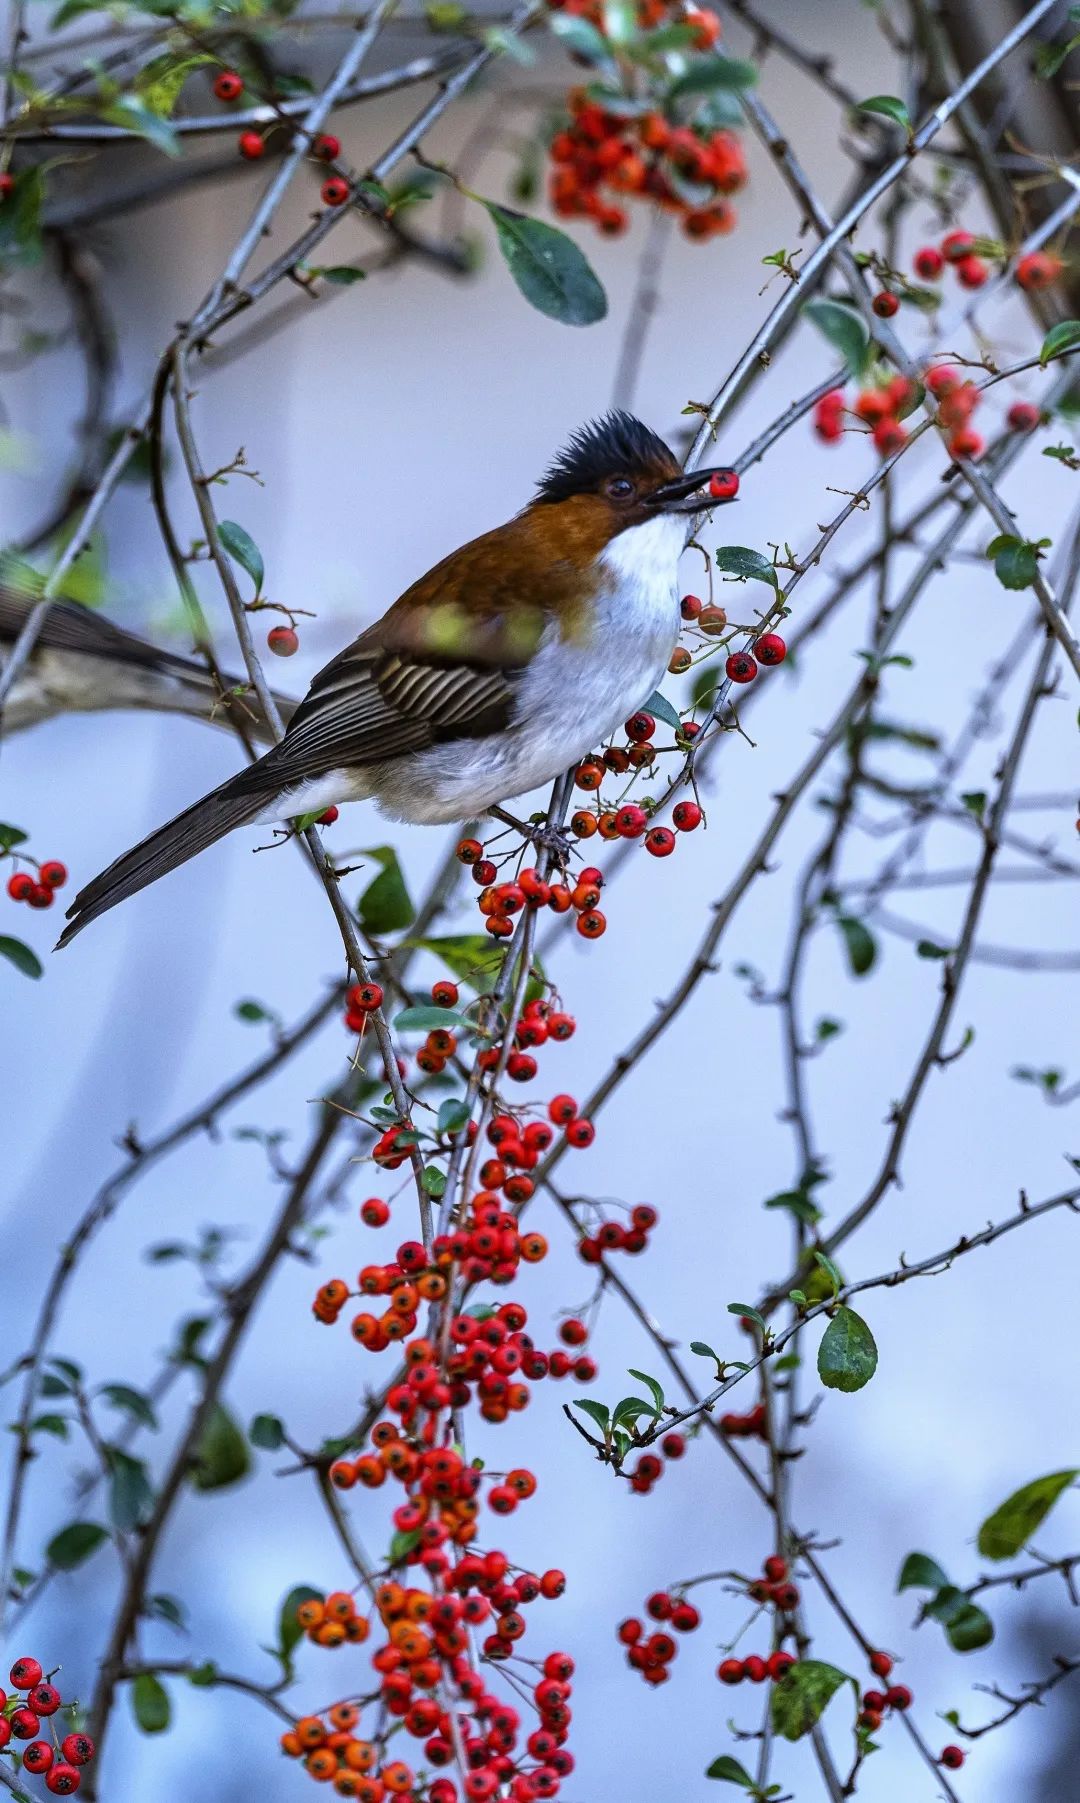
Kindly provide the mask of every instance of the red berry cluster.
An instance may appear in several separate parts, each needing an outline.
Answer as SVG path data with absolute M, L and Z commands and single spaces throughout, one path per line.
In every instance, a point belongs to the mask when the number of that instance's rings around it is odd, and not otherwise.
M 58 860 L 52 859 L 37 864 L 37 877 L 33 876 L 29 871 L 17 870 L 9 878 L 6 886 L 8 895 L 13 901 L 26 903 L 34 909 L 46 909 L 53 905 L 56 893 L 67 882 L 68 874 L 66 866 Z
M 913 385 L 906 377 L 898 375 L 876 386 L 861 388 L 850 406 L 842 389 L 831 390 L 817 402 L 813 416 L 816 435 L 826 443 L 837 442 L 845 432 L 844 416 L 849 413 L 870 429 L 875 446 L 883 457 L 893 456 L 909 439 L 901 417 L 911 410 L 917 398 Z M 969 423 L 981 399 L 980 389 L 957 369 L 948 365 L 933 365 L 924 372 L 923 382 L 938 404 L 938 420 L 948 431 L 947 448 L 954 457 L 978 458 L 985 448 L 982 436 Z M 1040 422 L 1040 412 L 1029 403 L 1017 402 L 1009 409 L 1008 422 L 1012 430 L 1031 430 Z
M 625 1251 L 636 1255 L 647 1250 L 648 1236 L 658 1222 L 659 1213 L 651 1204 L 636 1204 L 631 1211 L 629 1228 L 614 1219 L 604 1220 L 593 1233 L 582 1237 L 578 1244 L 579 1257 L 588 1264 L 598 1264 L 612 1251 Z M 554 1110 L 561 1104 L 572 1104 L 572 1098 L 556 1097 L 550 1106 Z
M 551 140 L 549 152 L 553 166 L 549 187 L 553 208 L 560 217 L 590 217 L 604 234 L 617 235 L 625 230 L 629 219 L 622 201 L 636 194 L 678 215 L 687 236 L 700 241 L 733 230 L 737 217 L 728 199 L 747 184 L 746 164 L 739 138 L 729 129 L 675 122 L 660 108 L 628 115 L 606 109 L 581 88 L 568 94 L 569 121 Z M 680 13 L 663 0 L 640 0 L 636 9 L 639 28 L 646 31 L 671 21 L 684 24 L 694 33 L 690 49 L 710 50 L 720 34 L 720 22 L 713 13 L 686 6 Z M 586 18 L 603 37 L 606 23 L 599 0 L 551 0 L 554 9 L 566 15 Z
M 79 1790 L 81 1782 L 81 1770 L 94 1756 L 94 1744 L 90 1737 L 78 1731 L 71 1731 L 60 1740 L 54 1718 L 62 1711 L 73 1712 L 74 1706 L 64 1704 L 61 1694 L 36 1658 L 26 1656 L 16 1659 L 8 1678 L 15 1694 L 10 1696 L 0 1688 L 0 1749 L 8 1747 L 12 1739 L 28 1743 L 21 1753 L 24 1773 L 44 1777 L 47 1790 L 54 1795 L 70 1796 Z M 47 1725 L 50 1738 L 40 1737 L 43 1720 Z
M 672 1634 L 662 1628 L 648 1632 L 641 1618 L 629 1617 L 621 1622 L 617 1630 L 618 1640 L 627 1648 L 627 1663 L 641 1674 L 646 1683 L 656 1686 L 667 1682 L 670 1676 L 669 1668 L 677 1653 L 677 1643 Z M 659 1591 L 647 1598 L 645 1612 L 654 1622 L 664 1624 L 680 1633 L 692 1632 L 700 1625 L 701 1617 L 697 1608 L 682 1595 L 673 1596 L 665 1591 Z
M 951 266 L 962 288 L 977 289 L 984 285 L 990 274 L 989 257 L 1004 262 L 1004 248 L 964 230 L 954 230 L 942 238 L 939 245 L 925 245 L 916 251 L 913 258 L 914 272 L 924 281 L 936 281 Z M 1057 256 L 1042 249 L 1023 254 L 1017 261 L 1014 273 L 1018 285 L 1026 291 L 1041 291 L 1052 285 L 1063 272 L 1064 262 Z
M 598 907 L 604 878 L 598 869 L 589 866 L 578 873 L 572 889 L 565 881 L 552 883 L 542 879 L 534 866 L 521 869 L 514 880 L 499 883 L 497 863 L 484 855 L 484 847 L 478 839 L 465 839 L 458 844 L 457 853 L 459 860 L 471 868 L 473 879 L 481 888 L 478 904 L 487 932 L 497 938 L 510 936 L 514 931 L 513 916 L 526 907 L 537 909 L 547 907 L 557 914 L 577 911 L 577 931 L 588 940 L 600 937 L 606 930 L 606 917 Z
M 746 1680 L 756 1683 L 763 1682 L 766 1678 L 777 1682 L 797 1663 L 794 1654 L 777 1649 L 766 1657 L 759 1655 L 749 1655 L 742 1659 L 731 1657 L 725 1659 L 718 1665 L 716 1674 L 722 1683 L 734 1685 Z

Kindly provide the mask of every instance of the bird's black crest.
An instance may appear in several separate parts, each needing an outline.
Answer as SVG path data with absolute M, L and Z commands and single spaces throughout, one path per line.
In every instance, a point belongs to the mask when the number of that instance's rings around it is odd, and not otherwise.
M 594 492 L 603 480 L 611 475 L 650 476 L 659 481 L 678 474 L 679 465 L 671 450 L 659 436 L 626 411 L 615 410 L 577 430 L 546 472 L 538 486 L 536 501 L 558 503 L 576 494 Z

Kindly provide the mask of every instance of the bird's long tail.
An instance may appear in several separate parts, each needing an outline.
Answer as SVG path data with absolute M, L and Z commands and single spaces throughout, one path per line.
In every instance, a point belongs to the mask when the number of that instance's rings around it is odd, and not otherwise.
M 79 892 L 67 912 L 70 924 L 65 928 L 56 948 L 64 947 L 82 928 L 118 904 L 204 850 L 235 828 L 253 820 L 264 809 L 273 791 L 270 784 L 258 785 L 251 776 L 269 761 L 263 758 L 258 764 L 238 773 L 123 854 Z

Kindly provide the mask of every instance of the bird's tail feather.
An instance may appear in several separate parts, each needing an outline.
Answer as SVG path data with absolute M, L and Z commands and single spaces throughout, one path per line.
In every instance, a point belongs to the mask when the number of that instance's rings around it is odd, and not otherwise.
M 90 922 L 199 853 L 237 827 L 255 819 L 269 799 L 266 789 L 258 790 L 251 783 L 249 770 L 235 775 L 124 853 L 77 894 L 67 913 L 69 922 L 56 947 L 63 947 Z

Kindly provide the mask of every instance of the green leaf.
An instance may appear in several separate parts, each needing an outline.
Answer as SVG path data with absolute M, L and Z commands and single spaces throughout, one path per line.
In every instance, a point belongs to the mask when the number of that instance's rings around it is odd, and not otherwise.
M 954 948 L 940 945 L 933 941 L 926 939 L 920 939 L 916 945 L 916 955 L 920 958 L 926 960 L 944 960 L 951 956 Z
M 278 1451 L 285 1443 L 285 1431 L 283 1422 L 275 1414 L 257 1414 L 251 1421 L 248 1431 L 248 1436 L 251 1444 L 263 1450 Z
M 1035 72 L 1040 79 L 1049 79 L 1056 75 L 1072 51 L 1080 45 L 1080 34 L 1060 44 L 1042 44 L 1037 47 L 1034 62 Z M 1070 9 L 1070 18 L 1076 18 L 1075 9 Z
M 637 9 L 631 0 L 602 0 L 602 16 L 604 33 L 609 41 L 621 48 L 630 43 L 637 37 Z
M 625 1425 L 633 1425 L 641 1415 L 647 1415 L 654 1420 L 659 1418 L 658 1412 L 652 1404 L 637 1396 L 631 1396 L 621 1400 L 611 1413 L 610 1421 L 612 1430 Z
M 910 132 L 912 123 L 907 107 L 900 98 L 890 95 L 878 95 L 857 104 L 858 111 L 882 116 L 888 118 Z
M 866 323 L 856 309 L 847 304 L 827 299 L 816 299 L 807 303 L 803 310 L 805 315 L 818 329 L 832 346 L 841 353 L 852 377 L 859 380 L 867 367 L 870 339 Z
M 765 583 L 775 591 L 778 587 L 778 576 L 773 563 L 762 554 L 750 548 L 739 546 L 719 547 L 714 557 L 717 570 L 745 579 L 756 579 Z
M 831 1319 L 819 1345 L 817 1365 L 819 1375 L 825 1387 L 851 1393 L 861 1389 L 875 1375 L 878 1359 L 877 1347 L 869 1326 L 856 1312 L 847 1307 L 841 1307 Z
M 749 1319 L 763 1332 L 767 1331 L 766 1323 L 758 1310 L 750 1305 L 738 1303 L 729 1303 L 726 1311 L 742 1319 Z
M 0 823 L 0 852 L 6 852 L 15 848 L 20 844 L 26 842 L 28 836 L 25 831 L 7 823 Z
M 986 1558 L 999 1560 L 1014 1556 L 1032 1537 L 1061 1494 L 1074 1482 L 1080 1473 L 1079 1469 L 1066 1469 L 1035 1480 L 1017 1490 L 984 1521 L 978 1532 L 977 1544 L 979 1552 Z
M 228 553 L 245 571 L 251 577 L 257 595 L 261 594 L 265 573 L 264 562 L 260 551 L 246 530 L 235 522 L 224 520 L 219 523 L 218 534 L 222 544 Z
M 69 1436 L 70 1424 L 67 1417 L 51 1413 L 46 1413 L 37 1416 L 30 1422 L 29 1429 L 30 1433 L 46 1432 L 61 1440 L 67 1440 Z M 17 1431 L 17 1426 L 12 1423 L 12 1431 Z
M 997 537 L 988 545 L 986 554 L 993 559 L 995 572 L 1002 585 L 1011 590 L 1022 590 L 1030 586 L 1036 578 L 1038 568 L 1036 546 L 1013 535 L 1002 534 Z
M 937 1590 L 947 1585 L 949 1581 L 944 1571 L 930 1556 L 920 1552 L 912 1552 L 905 1559 L 901 1569 L 897 1584 L 898 1593 L 908 1588 L 924 1588 Z
M 549 27 L 571 53 L 595 65 L 609 65 L 612 60 L 610 47 L 596 26 L 584 18 L 559 12 L 547 15 Z
M 583 326 L 594 323 L 607 316 L 606 293 L 583 253 L 569 236 L 546 223 L 509 210 L 491 201 L 483 201 L 497 231 L 500 250 L 510 272 L 522 295 L 540 312 L 567 325 Z
M 428 1165 L 423 1170 L 421 1180 L 423 1191 L 428 1195 L 439 1200 L 445 1193 L 447 1185 L 447 1178 L 445 1173 L 435 1165 Z
M 380 935 L 405 929 L 412 923 L 415 911 L 396 853 L 391 846 L 366 848 L 362 855 L 372 859 L 381 866 L 379 873 L 363 892 L 357 905 L 358 916 L 364 929 L 372 935 Z
M 718 1366 L 724 1362 L 711 1346 L 700 1340 L 692 1340 L 690 1344 L 690 1351 L 696 1355 L 712 1358 Z
M 318 277 L 334 285 L 349 286 L 366 279 L 367 271 L 350 265 L 311 267 L 307 272 L 310 277 Z
M 849 1676 L 833 1666 L 817 1660 L 800 1660 L 775 1684 L 772 1695 L 772 1718 L 775 1731 L 790 1741 L 796 1741 L 808 1732 L 817 1722 L 837 1690 L 846 1683 L 854 1682 Z
M 459 1031 L 469 1025 L 466 1018 L 457 1010 L 440 1007 L 434 1004 L 422 1004 L 408 1007 L 400 1011 L 392 1021 L 393 1030 L 400 1032 L 420 1032 L 429 1033 L 436 1030 Z
M 1040 352 L 1040 365 L 1045 366 L 1050 359 L 1080 344 L 1080 320 L 1064 320 L 1057 323 L 1051 328 L 1044 339 Z
M 0 955 L 6 958 L 25 975 L 32 978 L 40 978 L 43 973 L 43 966 L 34 952 L 20 940 L 4 935 L 0 935 Z
M 153 59 L 140 71 L 136 81 L 137 93 L 143 104 L 160 117 L 165 118 L 171 115 L 188 76 L 192 70 L 215 60 L 209 53 L 200 53 L 177 59 L 168 53 Z
M 253 999 L 245 999 L 236 1004 L 233 1012 L 237 1018 L 249 1023 L 257 1023 L 265 1021 L 273 1021 L 276 1017 L 260 1003 Z
M 141 1424 L 156 1432 L 159 1424 L 156 1414 L 148 1398 L 134 1387 L 119 1383 L 109 1383 L 101 1386 L 99 1394 L 111 1405 L 126 1412 Z
M 217 1683 L 219 1674 L 218 1668 L 214 1662 L 207 1660 L 192 1668 L 188 1674 L 188 1682 L 193 1686 L 199 1688 L 211 1688 Z
M 610 1413 L 607 1407 L 598 1401 L 587 1399 L 575 1399 L 571 1405 L 585 1413 L 600 1429 L 606 1436 L 610 1426 Z
M 663 721 L 675 731 L 681 731 L 683 723 L 681 717 L 676 709 L 659 690 L 653 692 L 643 706 L 644 711 Z
M 191 1480 L 194 1488 L 203 1493 L 226 1487 L 245 1478 L 251 1470 L 251 1460 L 245 1435 L 227 1409 L 220 1403 L 214 1405 L 195 1451 Z
M 150 1518 L 154 1505 L 154 1496 L 144 1463 L 115 1446 L 107 1446 L 106 1451 L 110 1475 L 109 1492 L 109 1513 L 114 1527 L 123 1533 L 143 1524 Z
M 843 937 L 851 973 L 858 977 L 869 973 L 876 961 L 877 953 L 876 941 L 864 922 L 850 916 L 836 915 L 836 923 Z
M 660 1416 L 665 1406 L 665 1398 L 663 1389 L 656 1379 L 647 1374 L 635 1369 L 629 1369 L 628 1374 L 645 1384 L 653 1398 L 656 1413 Z
M 415 1529 L 407 1531 L 397 1530 L 393 1535 L 390 1543 L 389 1554 L 390 1564 L 401 1563 L 420 1543 L 420 1531 Z
M 92 1522 L 74 1522 L 58 1532 L 46 1545 L 46 1556 L 51 1565 L 60 1570 L 66 1571 L 74 1569 L 91 1556 L 109 1537 L 107 1528 Z
M 459 1099 L 452 1098 L 443 1102 L 440 1106 L 437 1121 L 438 1132 L 443 1135 L 458 1133 L 468 1124 L 469 1110 L 465 1102 Z
M 754 85 L 758 78 L 758 72 L 754 64 L 744 60 L 716 55 L 697 57 L 674 82 L 669 91 L 669 98 L 675 100 L 683 96 L 710 93 L 718 90 L 739 92 Z
M 429 950 L 442 961 L 455 977 L 477 990 L 487 989 L 492 977 L 500 969 L 505 952 L 485 934 L 460 934 L 454 935 L 411 939 L 403 943 L 413 948 Z
M 148 1618 L 162 1620 L 182 1631 L 187 1627 L 187 1611 L 177 1598 L 165 1593 L 158 1593 L 147 1598 L 143 1611 Z
M 738 1784 L 747 1789 L 751 1788 L 754 1782 L 743 1766 L 731 1756 L 723 1755 L 715 1759 L 706 1771 L 705 1776 L 712 1779 L 717 1779 Z
M 171 1717 L 169 1695 L 159 1680 L 153 1673 L 142 1673 L 133 1682 L 131 1695 L 133 1711 L 139 1728 L 146 1734 L 160 1733 L 168 1729 Z
M 304 1631 L 297 1618 L 297 1611 L 302 1603 L 313 1600 L 323 1601 L 326 1593 L 305 1583 L 295 1587 L 285 1596 L 279 1610 L 278 1623 L 278 1654 L 286 1665 L 292 1651 L 303 1636 Z
M 960 798 L 962 805 L 978 819 L 982 819 L 985 812 L 987 801 L 987 793 L 983 791 L 970 791 L 961 793 Z
M 814 1256 L 816 1264 L 825 1275 L 831 1286 L 831 1293 L 836 1296 L 842 1286 L 842 1278 L 839 1269 L 832 1259 L 822 1251 L 815 1249 Z M 811 1300 L 818 1300 L 816 1296 Z
M 991 1642 L 994 1636 L 993 1623 L 983 1610 L 971 1601 L 964 1592 L 951 1585 L 946 1585 L 924 1606 L 923 1615 L 940 1622 L 953 1649 L 959 1652 L 975 1651 Z
M 181 155 L 181 145 L 177 134 L 167 122 L 137 95 L 124 96 L 104 110 L 101 116 L 107 122 L 121 127 L 141 137 L 172 159 Z

